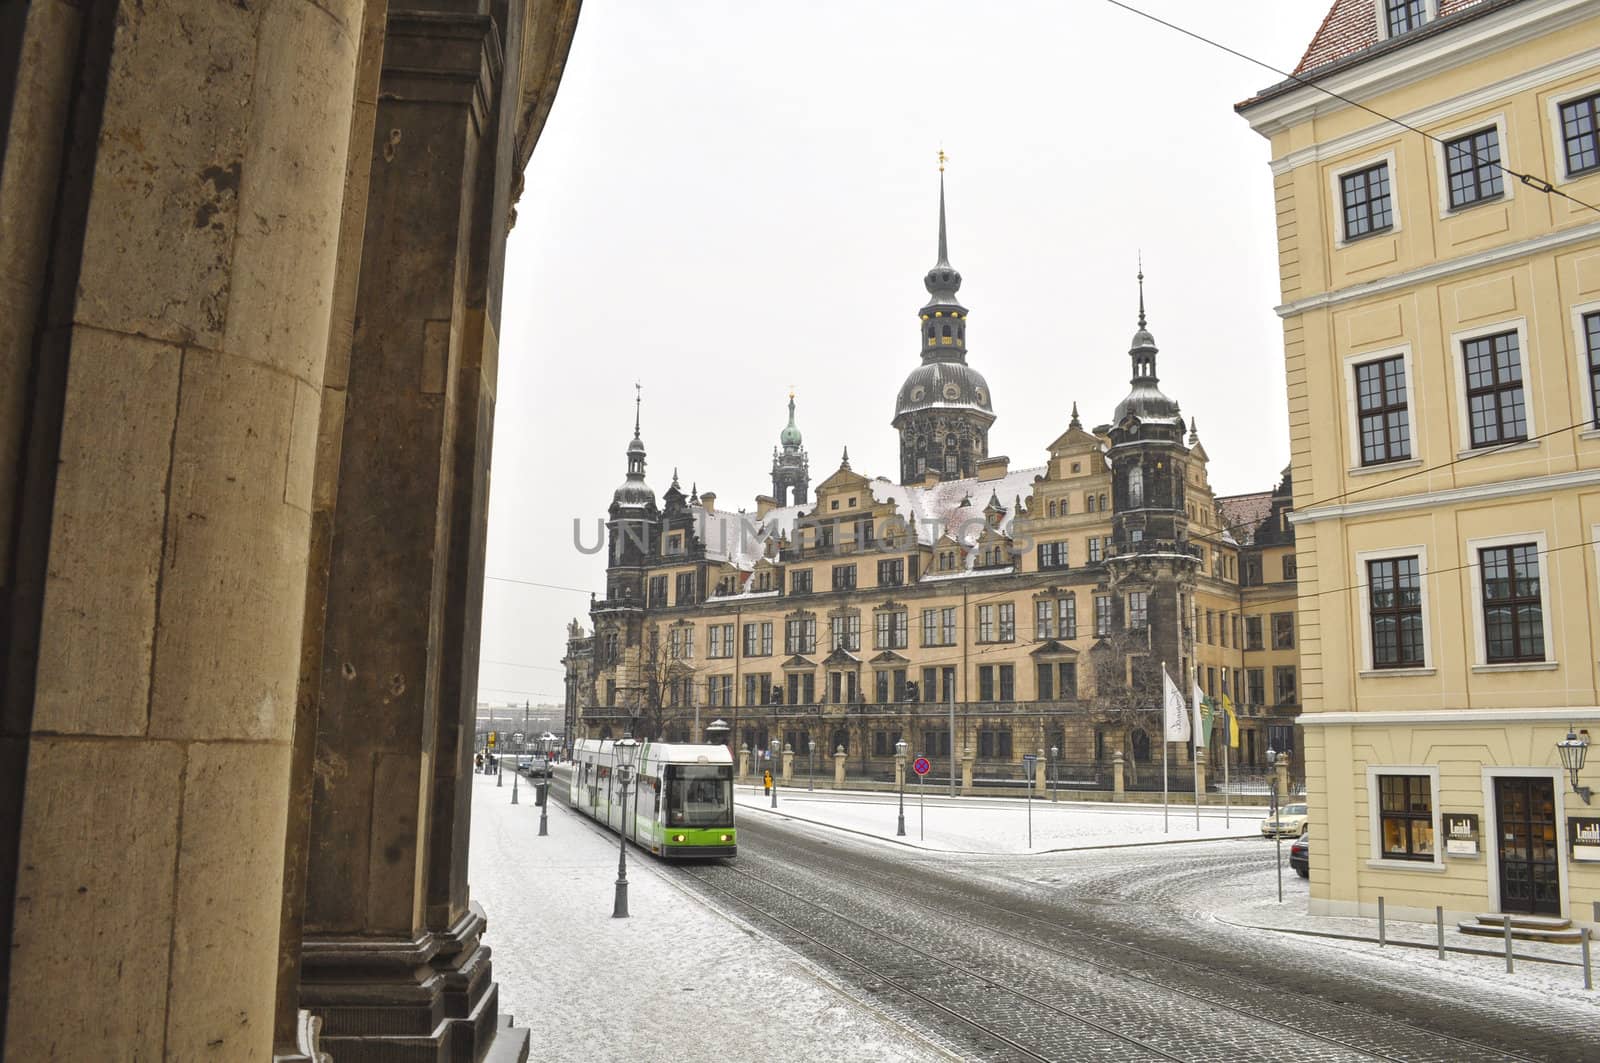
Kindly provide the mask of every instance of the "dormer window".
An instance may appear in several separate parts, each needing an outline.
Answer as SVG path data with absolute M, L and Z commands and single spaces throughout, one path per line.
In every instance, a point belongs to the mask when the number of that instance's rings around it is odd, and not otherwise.
M 1388 37 L 1394 37 L 1421 27 L 1426 22 L 1428 4 L 1427 0 L 1384 0 L 1385 20 Z

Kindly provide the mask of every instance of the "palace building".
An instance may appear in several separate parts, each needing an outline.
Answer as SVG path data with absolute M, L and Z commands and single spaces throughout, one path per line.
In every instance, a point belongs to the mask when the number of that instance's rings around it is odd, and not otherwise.
M 754 512 L 731 511 L 675 475 L 659 499 L 646 480 L 646 450 L 638 417 L 626 453 L 626 478 L 611 498 L 606 591 L 591 603 L 590 631 L 574 623 L 567 653 L 570 734 L 701 740 L 713 719 L 728 723 L 735 752 L 779 746 L 832 775 L 839 751 L 849 774 L 870 779 L 891 774 L 898 740 L 936 761 L 936 779 L 953 778 L 958 757 L 977 781 L 1019 779 L 1024 754 L 1039 754 L 1042 780 L 1053 748 L 1062 785 L 1111 791 L 1119 761 L 1127 789 L 1160 787 L 1160 670 L 1238 705 L 1242 736 L 1231 766 L 1259 766 L 1268 747 L 1292 751 L 1300 695 L 1296 679 L 1293 546 L 1287 473 L 1275 492 L 1215 498 L 1196 426 L 1159 387 L 1157 342 L 1147 325 L 1141 271 L 1138 321 L 1130 351 L 1131 388 L 1104 425 L 1086 429 L 1075 406 L 1038 463 L 1016 468 L 988 448 L 995 401 L 985 377 L 969 363 L 968 311 L 959 298 L 962 276 L 950 263 L 941 175 L 937 261 L 923 280 L 930 297 L 918 312 L 918 360 L 898 392 L 892 422 L 901 442 L 898 479 L 855 470 L 845 449 L 837 467 L 812 488 L 793 396 L 772 467 L 773 494 L 756 498 Z M 1174 791 L 1192 786 L 1191 755 L 1173 751 Z M 1218 727 L 1210 756 L 1220 763 L 1225 730 Z
M 1507 913 L 1547 934 L 1567 919 L 1590 923 L 1591 901 L 1600 901 L 1600 851 L 1578 842 L 1600 824 L 1578 762 L 1600 717 L 1595 648 L 1600 644 L 1600 416 L 1600 9 L 1570 0 L 1338 0 L 1291 78 L 1237 107 L 1271 146 L 1300 569 L 1304 727 L 1309 795 L 1311 912 L 1373 916 L 1383 900 L 1391 917 L 1433 920 L 1437 908 L 1483 931 L 1477 913 Z

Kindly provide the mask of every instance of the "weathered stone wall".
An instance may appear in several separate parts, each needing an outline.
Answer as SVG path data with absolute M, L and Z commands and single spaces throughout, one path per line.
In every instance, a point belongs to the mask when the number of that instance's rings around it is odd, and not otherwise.
M 76 77 L 105 80 L 94 138 L 70 144 L 59 168 L 78 172 L 87 192 L 80 243 L 53 242 L 46 254 L 76 258 L 76 278 L 48 274 L 54 292 L 7 287 L 19 305 L 45 308 L 26 337 L 7 337 L 9 397 L 14 352 L 28 347 L 27 363 L 67 366 L 61 389 L 30 392 L 29 401 L 59 410 L 60 436 L 53 485 L 32 481 L 12 503 L 48 534 L 32 677 L 8 669 L 8 707 L 31 701 L 24 784 L 4 1057 L 260 1059 L 270 1055 L 289 752 L 298 669 L 312 479 L 350 123 L 360 3 L 283 0 L 243 7 L 179 0 L 97 12 L 110 39 L 76 59 Z M 42 98 L 60 99 L 59 67 L 72 46 L 56 4 L 32 4 L 28 26 L 37 43 L 21 73 Z M 60 140 L 60 129 L 17 130 L 8 131 L 7 179 L 28 144 Z M 38 196 L 24 196 L 19 212 L 40 211 Z M 37 252 L 21 268 L 41 278 Z

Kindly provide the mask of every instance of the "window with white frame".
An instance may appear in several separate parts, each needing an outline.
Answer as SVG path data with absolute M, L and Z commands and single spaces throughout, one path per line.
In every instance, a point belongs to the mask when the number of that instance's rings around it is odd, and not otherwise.
M 1393 229 L 1394 222 L 1389 163 L 1385 161 L 1372 166 L 1340 175 L 1339 182 L 1344 239 L 1349 240 Z
M 1520 339 L 1516 329 L 1465 339 L 1461 346 L 1465 379 L 1470 447 L 1478 448 L 1525 440 L 1528 434 L 1527 413 L 1523 382 Z
M 1488 664 L 1545 661 L 1544 621 L 1538 543 L 1528 542 L 1481 548 L 1479 554 L 1485 659 Z
M 1378 833 L 1378 854 L 1381 859 L 1411 861 L 1436 861 L 1436 843 L 1432 778 L 1428 775 L 1379 773 L 1376 777 Z
M 1412 455 L 1410 439 L 1410 414 L 1405 354 L 1397 354 L 1352 365 L 1361 466 L 1365 467 L 1409 459 Z
M 1418 556 L 1400 556 L 1367 560 L 1366 564 L 1368 589 L 1367 602 L 1372 666 L 1376 669 L 1415 668 L 1425 667 L 1425 647 L 1420 560 Z
M 1387 37 L 1394 37 L 1420 27 L 1425 23 L 1428 13 L 1426 0 L 1383 0 L 1384 14 L 1384 25 Z
M 1587 373 L 1587 385 L 1590 398 L 1590 411 L 1593 427 L 1600 428 L 1600 311 L 1583 314 L 1582 321 Z
M 1460 209 L 1503 196 L 1505 190 L 1502 170 L 1498 127 L 1492 126 L 1445 142 L 1444 148 L 1449 204 L 1452 209 Z
M 1596 94 L 1563 103 L 1558 107 L 1566 171 L 1570 177 L 1600 168 L 1600 141 L 1597 137 L 1597 113 L 1600 109 L 1600 94 Z

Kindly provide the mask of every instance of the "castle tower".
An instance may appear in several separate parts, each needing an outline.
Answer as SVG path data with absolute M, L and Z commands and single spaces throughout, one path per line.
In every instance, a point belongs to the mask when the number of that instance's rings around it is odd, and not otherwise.
M 978 461 L 988 456 L 988 429 L 995 419 L 987 385 L 982 375 L 967 365 L 966 330 L 968 311 L 957 299 L 962 277 L 948 262 L 943 169 L 946 157 L 940 152 L 938 259 L 923 280 L 931 298 L 920 312 L 919 344 L 922 363 L 908 375 L 898 394 L 893 425 L 900 435 L 901 483 L 921 483 L 930 471 L 943 479 L 975 477 Z
M 802 445 L 802 435 L 795 422 L 795 401 L 792 389 L 789 396 L 789 421 L 780 434 L 780 447 L 774 448 L 772 471 L 772 496 L 780 507 L 790 504 L 788 492 L 792 487 L 793 492 L 792 503 L 796 505 L 807 504 L 809 479 L 807 454 Z

